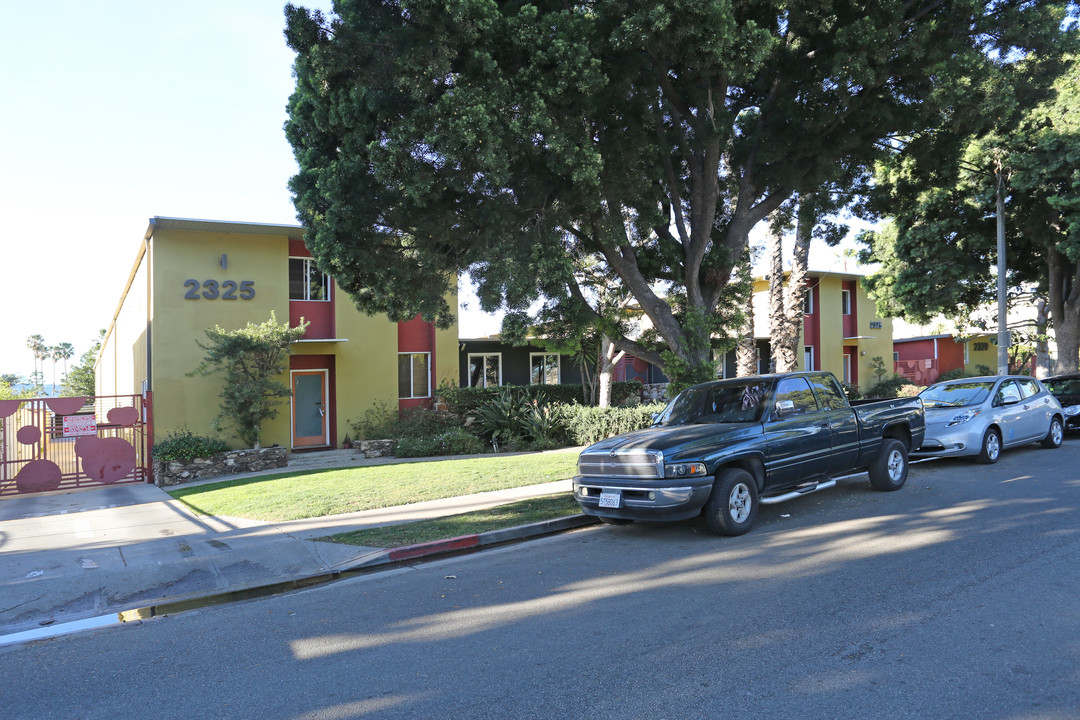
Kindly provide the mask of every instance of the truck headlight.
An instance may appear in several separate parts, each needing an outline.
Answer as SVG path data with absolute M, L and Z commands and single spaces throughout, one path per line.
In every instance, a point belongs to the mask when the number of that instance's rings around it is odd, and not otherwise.
M 945 425 L 948 427 L 965 423 L 971 420 L 979 414 L 980 410 L 976 409 L 971 409 L 956 415 Z
M 1080 414 L 1080 405 L 1072 405 L 1063 408 L 1064 415 L 1072 417 Z
M 703 476 L 707 474 L 707 470 L 705 464 L 700 462 L 690 462 L 688 463 L 678 463 L 665 465 L 664 474 L 666 478 L 674 478 Z

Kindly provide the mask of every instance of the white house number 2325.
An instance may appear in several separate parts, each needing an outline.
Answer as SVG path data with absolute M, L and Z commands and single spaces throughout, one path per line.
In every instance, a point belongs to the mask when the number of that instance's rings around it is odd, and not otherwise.
M 228 300 L 249 300 L 255 297 L 254 281 L 246 280 L 238 282 L 230 280 L 219 282 L 211 279 L 201 282 L 195 279 L 188 279 L 183 283 L 187 290 L 184 296 L 185 299 L 201 299 L 213 300 L 217 299 Z

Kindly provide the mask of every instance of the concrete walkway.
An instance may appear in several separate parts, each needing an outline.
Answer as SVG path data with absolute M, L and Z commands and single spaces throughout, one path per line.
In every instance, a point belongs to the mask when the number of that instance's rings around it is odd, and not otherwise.
M 521 538 L 594 522 L 582 516 L 513 531 L 392 550 L 326 543 L 317 539 L 348 531 L 438 517 L 491 507 L 520 499 L 571 491 L 570 480 L 349 514 L 276 523 L 198 515 L 154 485 L 119 485 L 86 490 L 11 497 L 0 500 L 0 645 L 48 634 L 46 629 L 74 620 L 100 617 L 158 605 L 271 586 L 478 545 Z M 401 462 L 395 459 L 366 460 L 351 450 L 292 456 L 288 467 L 274 472 Z

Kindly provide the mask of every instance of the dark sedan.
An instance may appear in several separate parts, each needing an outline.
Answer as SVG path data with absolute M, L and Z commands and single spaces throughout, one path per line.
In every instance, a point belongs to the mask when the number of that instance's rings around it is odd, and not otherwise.
M 1064 427 L 1068 430 L 1080 430 L 1080 374 L 1067 374 L 1047 378 L 1042 381 L 1049 392 L 1057 398 L 1062 406 L 1066 422 Z

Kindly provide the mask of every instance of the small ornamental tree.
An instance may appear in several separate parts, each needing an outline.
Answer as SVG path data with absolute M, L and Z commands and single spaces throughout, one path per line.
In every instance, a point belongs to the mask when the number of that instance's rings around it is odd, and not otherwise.
M 206 330 L 207 342 L 195 341 L 206 353 L 204 360 L 188 376 L 224 373 L 224 387 L 221 393 L 221 412 L 214 422 L 218 426 L 231 422 L 241 440 L 255 449 L 259 447 L 263 422 L 277 416 L 279 402 L 291 395 L 290 387 L 277 379 L 285 370 L 291 344 L 303 337 L 307 324 L 303 319 L 298 327 L 289 327 L 287 323 L 278 323 L 272 312 L 270 319 L 260 324 L 249 323 L 246 327 L 231 331 L 225 330 L 219 326 Z

